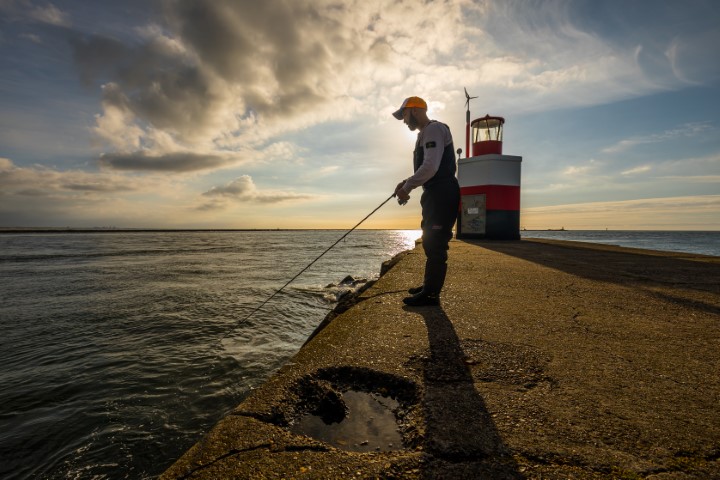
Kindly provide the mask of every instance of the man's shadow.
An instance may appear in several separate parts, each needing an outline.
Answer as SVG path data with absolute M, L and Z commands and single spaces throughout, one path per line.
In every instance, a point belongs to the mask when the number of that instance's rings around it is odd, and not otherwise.
M 426 421 L 425 449 L 431 458 L 424 471 L 424 478 L 523 479 L 509 450 L 502 441 L 483 399 L 475 389 L 471 372 L 465 361 L 466 357 L 453 325 L 441 307 L 423 307 L 417 308 L 405 307 L 405 310 L 420 314 L 426 323 L 428 333 L 430 354 L 425 360 L 423 369 L 424 385 L 423 408 Z

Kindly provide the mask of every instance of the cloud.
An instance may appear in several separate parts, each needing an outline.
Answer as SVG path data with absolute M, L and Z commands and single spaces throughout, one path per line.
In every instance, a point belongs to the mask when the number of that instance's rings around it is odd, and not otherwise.
M 696 137 L 713 129 L 709 122 L 691 122 L 679 126 L 673 129 L 667 130 L 659 133 L 642 136 L 636 136 L 622 140 L 611 146 L 604 148 L 601 152 L 614 154 L 628 150 L 640 145 L 654 144 L 674 140 L 680 138 L 689 138 Z
M 636 198 L 657 196 L 657 192 L 670 196 L 711 194 L 720 190 L 720 153 L 715 152 L 707 155 L 692 157 L 679 156 L 672 159 L 649 162 L 646 157 L 641 161 L 634 162 L 619 155 L 615 158 L 582 162 L 577 162 L 574 157 L 553 159 L 557 166 L 547 167 L 531 163 L 523 166 L 523 204 L 530 207 L 563 203 L 582 203 L 612 198 L 619 200 L 628 200 Z M 565 165 L 569 161 L 576 162 L 572 165 Z
M 475 27 L 476 33 L 474 37 L 467 31 L 470 55 L 461 58 L 463 67 L 474 61 L 475 68 L 464 73 L 461 83 L 483 94 L 486 104 L 501 101 L 505 110 L 531 111 L 578 106 L 591 106 L 700 84 L 711 85 L 718 77 L 718 51 L 709 40 L 717 40 L 717 9 L 706 2 L 690 2 L 682 10 L 671 4 L 649 7 L 642 1 L 631 7 L 618 9 L 610 3 L 596 2 L 570 2 L 563 0 L 547 0 L 529 3 L 522 0 L 508 0 L 501 2 L 478 2 L 477 9 L 464 7 L 464 20 Z
M 691 85 L 696 85 L 704 83 L 709 79 L 714 80 L 720 79 L 720 55 L 717 48 L 709 47 L 720 44 L 720 31 L 716 28 L 708 31 L 701 30 L 682 34 L 675 37 L 665 52 L 676 77 Z M 707 54 L 712 55 L 709 59 Z
M 137 46 L 129 46 L 112 39 L 95 36 L 76 36 L 71 39 L 78 68 L 85 80 L 109 78 L 103 89 L 103 113 L 100 117 L 116 115 L 117 109 L 132 120 L 126 124 L 146 131 L 149 127 L 164 130 L 187 143 L 207 143 L 219 138 L 237 136 L 241 131 L 276 119 L 289 125 L 300 116 L 332 97 L 331 86 L 336 73 L 348 61 L 349 43 L 340 59 L 330 62 L 324 37 L 315 33 L 324 26 L 332 26 L 333 22 L 314 12 L 313 2 L 216 2 L 178 1 L 169 3 L 168 17 L 173 20 L 164 28 L 149 25 L 141 30 L 146 42 Z
M 657 163 L 654 168 L 658 175 L 667 177 L 680 178 L 684 177 L 693 178 L 705 177 L 709 179 L 716 178 L 720 175 L 720 151 L 704 156 L 680 158 Z
M 158 157 L 186 152 L 219 156 L 239 150 L 257 152 L 287 135 L 329 122 L 387 122 L 390 113 L 409 92 L 430 97 L 433 113 L 448 109 L 461 110 L 463 84 L 490 109 L 502 102 L 505 111 L 519 112 L 597 104 L 674 88 L 687 83 L 674 76 L 651 75 L 642 62 L 660 62 L 671 73 L 670 63 L 684 66 L 708 59 L 704 49 L 689 59 L 685 45 L 697 45 L 674 23 L 672 34 L 655 46 L 646 35 L 615 44 L 615 34 L 634 34 L 613 9 L 578 2 L 548 1 L 528 7 L 527 2 L 452 0 L 429 2 L 405 0 L 380 4 L 358 0 L 347 0 L 341 7 L 333 0 L 269 0 L 259 3 L 253 0 L 171 0 L 163 3 L 163 15 L 135 27 L 135 42 L 76 32 L 69 35 L 79 76 L 90 85 L 102 85 L 102 111 L 97 115 L 95 132 L 106 144 L 107 155 L 127 156 L 129 152 L 146 152 L 124 166 L 142 171 L 155 169 Z M 628 149 L 644 139 L 629 139 L 607 151 Z M 300 161 L 301 149 L 292 144 L 286 161 Z M 223 168 L 223 162 L 201 164 L 200 169 Z M 609 32 L 597 26 L 609 22 L 619 31 Z
M 596 172 L 603 166 L 603 162 L 599 162 L 594 159 L 590 159 L 586 164 L 582 165 L 569 165 L 561 172 L 564 176 L 573 178 L 574 177 L 586 177 Z
M 394 105 L 405 92 L 366 100 L 380 85 L 393 89 L 407 67 L 419 72 L 419 64 L 450 54 L 461 41 L 460 33 L 454 33 L 461 17 L 461 1 L 428 3 L 420 13 L 415 1 L 402 1 L 382 9 L 357 0 L 341 9 L 331 1 L 264 2 L 219 0 L 214 2 L 180 0 L 166 3 L 166 22 L 138 27 L 143 43 L 132 45 L 96 35 L 69 35 L 78 71 L 86 83 L 100 82 L 103 86 L 103 111 L 97 117 L 96 133 L 108 143 L 109 150 L 131 151 L 143 146 L 152 155 L 158 152 L 152 137 L 160 130 L 186 149 L 232 150 L 239 148 L 260 148 L 280 134 L 303 129 L 332 120 L 347 120 L 359 112 L 375 116 L 379 106 Z M 412 81 L 422 81 L 426 92 L 434 86 L 416 75 Z M 438 20 L 432 23 L 425 21 L 429 14 Z M 422 28 L 427 34 L 419 37 L 414 33 Z M 433 40 L 443 34 L 443 43 Z
M 42 6 L 37 6 L 28 0 L 2 0 L 0 3 L 0 12 L 4 13 L 15 20 L 34 22 L 56 26 L 66 27 L 71 25 L 69 14 L 61 10 L 51 3 L 47 2 Z
M 566 167 L 563 173 L 564 175 L 571 176 L 585 175 L 592 171 L 593 167 L 591 165 L 577 166 L 571 166 Z
M 41 166 L 27 167 L 16 166 L 10 159 L 0 157 L 0 196 L 19 195 L 42 196 L 73 195 L 79 193 L 111 193 L 132 192 L 150 186 L 152 181 L 105 173 L 91 173 L 77 170 L 67 171 L 61 171 Z
M 339 166 L 335 165 L 330 165 L 322 167 L 318 170 L 318 176 L 324 176 L 331 175 L 337 172 L 340 168 Z
M 202 194 L 207 197 L 227 199 L 239 202 L 250 202 L 255 203 L 270 204 L 293 200 L 304 200 L 318 197 L 314 195 L 302 194 L 270 190 L 266 191 L 260 191 L 256 186 L 251 177 L 247 175 L 243 175 L 222 186 L 215 186 Z M 225 203 L 216 201 L 209 204 L 204 204 L 200 209 L 209 209 L 223 207 Z
M 525 208 L 521 211 L 521 222 L 527 229 L 564 227 L 568 229 L 638 229 L 675 230 L 682 229 L 697 230 L 718 229 L 717 216 L 720 209 L 720 195 L 699 195 L 693 196 L 654 198 L 620 201 L 582 203 L 563 205 Z
M 651 166 L 647 165 L 642 165 L 644 166 L 640 166 L 630 169 L 621 172 L 622 175 L 632 175 L 640 173 L 644 173 L 649 172 L 652 168 Z
M 294 159 L 302 164 L 302 149 L 289 142 L 279 141 L 259 148 L 234 150 L 197 148 L 193 150 L 183 145 L 179 145 L 163 131 L 151 129 L 145 139 L 135 138 L 125 142 L 119 141 L 126 148 L 121 151 L 100 154 L 99 162 L 102 167 L 124 171 L 151 172 L 173 172 L 177 173 L 209 171 L 253 164 L 259 165 L 274 162 L 290 162 Z M 125 129 L 123 133 L 129 133 L 131 129 Z
M 22 38 L 28 40 L 36 44 L 42 44 L 42 39 L 37 34 L 29 33 L 23 33 L 19 35 L 21 39 Z
M 108 171 L 88 172 L 77 170 L 59 170 L 40 166 L 20 167 L 8 158 L 0 158 L 0 226 L 33 226 L 100 225 L 151 226 L 186 225 L 197 218 L 190 215 L 196 201 L 187 192 L 187 186 L 164 175 L 132 175 Z
M 190 152 L 175 152 L 162 155 L 152 155 L 141 151 L 126 153 L 109 153 L 101 155 L 100 160 L 102 165 L 118 170 L 133 171 L 166 172 L 190 172 L 215 169 L 233 164 L 233 160 L 227 154 L 206 154 Z
M 38 6 L 31 9 L 28 13 L 29 17 L 39 22 L 59 26 L 70 26 L 70 17 L 68 13 L 62 11 L 49 2 L 44 6 Z

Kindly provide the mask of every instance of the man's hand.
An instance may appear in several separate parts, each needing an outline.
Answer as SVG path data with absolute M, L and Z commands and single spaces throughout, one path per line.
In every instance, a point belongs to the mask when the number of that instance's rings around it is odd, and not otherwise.
M 402 181 L 397 185 L 395 190 L 395 194 L 398 199 L 398 204 L 403 205 L 407 203 L 407 202 L 410 198 L 409 194 L 405 192 L 406 191 L 402 188 L 406 181 Z

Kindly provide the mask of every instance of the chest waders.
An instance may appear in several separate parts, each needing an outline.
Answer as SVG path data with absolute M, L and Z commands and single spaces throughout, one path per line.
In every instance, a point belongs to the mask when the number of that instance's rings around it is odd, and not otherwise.
M 455 176 L 456 169 L 454 147 L 452 142 L 444 148 L 441 163 L 435 175 L 423 185 L 423 192 L 421 197 L 422 217 L 421 227 L 423 231 L 422 244 L 426 258 L 423 288 L 426 294 L 438 295 L 443 287 L 446 276 L 449 242 L 452 237 L 452 229 L 457 218 L 460 199 L 460 191 L 458 182 Z M 424 147 L 422 142 L 417 142 L 413 157 L 414 172 L 418 170 L 424 161 Z

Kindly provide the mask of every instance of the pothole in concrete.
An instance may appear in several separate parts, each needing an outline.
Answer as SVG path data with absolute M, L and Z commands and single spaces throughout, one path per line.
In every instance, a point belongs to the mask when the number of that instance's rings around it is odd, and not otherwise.
M 412 421 L 419 413 L 417 388 L 411 381 L 388 374 L 358 367 L 338 367 L 318 371 L 299 380 L 294 387 L 295 404 L 289 409 L 294 413 L 286 424 L 291 432 L 311 437 L 343 450 L 359 452 L 388 451 L 412 448 L 422 440 Z
M 377 451 L 390 451 L 404 448 L 394 412 L 400 406 L 397 400 L 377 394 L 355 391 L 346 391 L 339 396 L 335 402 L 323 402 L 325 408 L 313 413 L 308 413 L 299 418 L 290 428 L 293 433 L 306 435 L 341 449 L 360 452 Z

